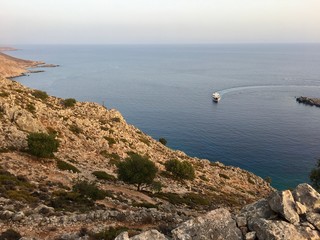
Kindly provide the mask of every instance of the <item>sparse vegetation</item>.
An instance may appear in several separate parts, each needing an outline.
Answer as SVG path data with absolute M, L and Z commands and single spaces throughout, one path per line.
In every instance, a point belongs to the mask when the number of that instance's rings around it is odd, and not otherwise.
M 112 118 L 111 121 L 116 122 L 120 123 L 119 122 L 122 120 L 118 117 L 114 117 L 116 118 Z
M 42 100 L 46 100 L 49 96 L 48 95 L 45 91 L 36 90 L 35 89 L 32 93 L 33 96 Z
M 124 162 L 120 162 L 118 165 L 118 179 L 119 179 L 129 184 L 132 184 L 136 186 L 138 191 L 139 191 L 145 186 L 152 184 L 158 170 L 154 163 L 147 158 L 142 156 L 138 154 L 132 154 L 130 157 L 126 158 Z
M 18 240 L 22 238 L 21 234 L 18 232 L 12 229 L 7 229 L 7 230 L 1 233 L 0 236 L 0 240 Z
M 148 138 L 144 136 L 141 136 L 139 139 L 140 141 L 149 146 L 150 146 L 150 142 Z
M 271 184 L 272 182 L 272 178 L 269 176 L 268 176 L 264 179 L 267 183 Z
M 95 171 L 91 173 L 100 180 L 114 181 L 117 179 L 114 176 L 109 174 L 104 171 Z
M 74 173 L 80 173 L 80 170 L 78 169 L 74 166 L 73 165 L 62 160 L 57 160 L 56 162 L 58 169 L 65 171 L 70 171 Z
M 73 98 L 68 98 L 64 100 L 63 99 L 63 103 L 64 107 L 68 108 L 69 107 L 74 107 L 75 103 L 76 105 L 76 100 Z
M 0 97 L 8 97 L 9 95 L 9 93 L 3 91 L 3 92 L 0 93 Z
M 78 181 L 73 187 L 73 191 L 82 195 L 83 196 L 90 198 L 94 200 L 100 200 L 105 198 L 106 196 L 107 195 L 105 191 L 99 189 L 95 184 L 95 183 L 84 181 Z
M 226 179 L 230 179 L 230 177 L 228 175 L 221 173 L 218 175 L 222 178 Z
M 77 135 L 78 135 L 83 132 L 83 130 L 75 124 L 72 124 L 69 128 L 70 131 Z
M 53 153 L 57 151 L 59 146 L 59 142 L 55 139 L 55 135 L 51 135 L 44 133 L 30 133 L 27 138 L 28 146 L 28 152 L 33 155 L 39 157 L 47 158 L 48 157 L 53 157 Z
M 12 174 L 9 172 L 4 170 L 0 168 L 0 196 L 8 198 L 14 200 L 25 202 L 36 202 L 37 200 L 36 198 L 32 196 L 32 192 L 34 191 L 34 186 L 29 183 L 24 177 L 17 177 Z
M 117 165 L 120 161 L 120 156 L 116 153 L 109 153 L 105 150 L 104 150 L 100 152 L 101 155 L 109 159 L 110 159 L 109 162 L 109 163 L 113 165 Z
M 111 146 L 117 143 L 115 139 L 111 137 L 105 136 L 104 135 L 104 139 L 107 140 L 109 145 Z
M 167 142 L 168 141 L 164 138 L 160 138 L 159 141 L 161 143 L 166 146 Z
M 193 180 L 195 177 L 195 172 L 194 168 L 191 163 L 190 163 L 186 161 L 181 162 L 181 161 L 174 159 L 170 160 L 168 160 L 165 164 L 165 166 L 166 170 L 172 174 L 175 177 L 179 179 Z
M 110 227 L 98 233 L 92 234 L 90 234 L 91 239 L 94 240 L 112 240 L 114 239 L 121 233 L 128 230 L 128 228 L 124 227 Z
M 26 109 L 30 112 L 34 114 L 36 110 L 36 109 L 34 105 L 34 104 L 29 103 L 26 107 Z
M 153 181 L 151 185 L 151 189 L 156 192 L 160 192 L 162 190 L 163 184 L 161 182 L 157 181 Z

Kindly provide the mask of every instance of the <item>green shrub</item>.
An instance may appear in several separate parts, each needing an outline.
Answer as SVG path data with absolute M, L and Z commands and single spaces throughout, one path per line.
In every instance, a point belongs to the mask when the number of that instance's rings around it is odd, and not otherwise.
M 141 203 L 134 203 L 131 205 L 135 207 L 150 208 L 158 208 L 157 205 L 151 203 L 143 202 Z
M 191 163 L 190 163 L 186 161 L 182 162 L 178 160 L 174 159 L 172 160 L 168 160 L 165 164 L 165 166 L 166 170 L 172 174 L 177 178 L 182 179 L 193 180 L 195 177 L 195 172 L 194 168 Z
M 3 92 L 0 93 L 0 97 L 8 97 L 9 95 L 9 93 L 3 91 Z
M 114 181 L 117 179 L 112 175 L 109 174 L 104 171 L 95 171 L 91 173 L 96 177 L 101 180 Z
M 160 138 L 159 141 L 161 143 L 164 145 L 168 144 L 167 143 L 167 140 L 164 138 Z
M 161 182 L 157 181 L 153 181 L 151 185 L 151 189 L 156 192 L 160 192 L 162 190 L 163 184 Z
M 150 146 L 150 142 L 149 139 L 144 136 L 141 136 L 139 139 L 140 141 L 149 146 Z
M 151 184 L 153 181 L 155 177 L 158 170 L 154 163 L 147 158 L 137 154 L 132 154 L 131 156 L 125 159 L 125 161 L 119 163 L 117 167 L 118 167 L 118 179 L 119 179 L 127 183 L 132 184 L 136 186 L 138 191 L 140 191 L 141 187 L 143 187 Z
M 116 140 L 114 138 L 106 136 L 104 136 L 104 139 L 107 140 L 109 145 L 112 146 L 114 144 L 116 144 Z
M 18 232 L 10 228 L 11 229 L 8 229 L 0 234 L 0 240 L 18 240 L 22 238 L 21 234 Z
M 29 103 L 26 107 L 27 110 L 32 113 L 35 113 L 36 108 L 35 108 L 34 104 Z
M 230 177 L 228 175 L 221 173 L 218 175 L 222 178 L 226 179 L 230 179 Z M 250 180 L 251 181 L 252 181 L 250 177 L 248 180 L 251 184 Z
M 42 100 L 46 100 L 48 98 L 48 94 L 44 91 L 36 90 L 35 89 L 32 93 L 33 96 Z
M 84 131 L 79 127 L 76 125 L 74 124 L 70 126 L 69 129 L 70 131 L 77 135 L 78 135 Z
M 272 182 L 272 178 L 269 176 L 268 176 L 264 179 L 267 183 L 271 184 Z
M 120 122 L 122 120 L 118 117 L 117 117 L 110 119 L 114 122 Z
M 53 157 L 53 153 L 57 151 L 59 146 L 59 142 L 55 139 L 55 135 L 51 135 L 44 133 L 30 133 L 27 138 L 28 146 L 28 152 L 33 155 L 39 157 Z
M 120 156 L 116 153 L 109 153 L 105 150 L 104 150 L 100 152 L 101 155 L 109 159 L 109 163 L 113 165 L 117 165 L 120 161 Z
M 73 165 L 66 162 L 62 160 L 57 160 L 56 162 L 58 169 L 65 171 L 67 170 L 68 171 L 72 171 L 74 173 L 80 173 L 80 170 L 78 169 L 74 166 Z
M 63 100 L 63 102 L 64 107 L 67 107 L 65 108 L 70 107 L 74 107 L 75 103 L 76 105 L 76 100 L 73 98 L 70 98 Z
M 101 200 L 105 198 L 107 194 L 106 193 L 105 191 L 101 190 L 93 183 L 85 181 L 80 181 L 73 186 L 73 192 L 79 193 L 81 195 L 90 198 L 94 200 Z

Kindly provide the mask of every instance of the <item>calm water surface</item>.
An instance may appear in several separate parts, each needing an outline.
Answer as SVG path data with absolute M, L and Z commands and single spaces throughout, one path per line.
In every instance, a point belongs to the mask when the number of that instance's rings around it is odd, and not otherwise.
M 295 96 L 303 95 L 320 98 L 320 45 L 305 45 L 165 45 L 161 46 L 151 45 L 128 46 L 124 45 L 73 46 L 61 45 L 37 45 L 16 46 L 22 50 L 9 53 L 15 56 L 28 59 L 42 60 L 48 63 L 61 64 L 60 68 L 47 68 L 45 73 L 32 74 L 27 77 L 21 77 L 16 79 L 28 86 L 46 91 L 52 95 L 63 97 L 73 97 L 79 100 L 103 103 L 110 108 L 117 108 L 123 114 L 127 121 L 157 139 L 163 137 L 167 139 L 169 147 L 182 150 L 190 155 L 244 168 L 262 177 L 270 176 L 274 187 L 283 189 L 295 186 L 299 183 L 308 181 L 308 173 L 320 156 L 320 108 L 310 107 L 295 103 Z M 223 100 L 218 104 L 213 103 L 211 97 L 212 91 L 221 91 Z

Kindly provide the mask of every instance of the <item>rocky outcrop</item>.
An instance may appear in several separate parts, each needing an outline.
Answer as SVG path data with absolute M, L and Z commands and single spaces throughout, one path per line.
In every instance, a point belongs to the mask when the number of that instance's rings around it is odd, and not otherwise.
M 124 232 L 120 234 L 120 235 L 115 238 L 115 240 L 152 240 L 150 239 L 159 240 L 168 240 L 168 238 L 164 237 L 166 236 L 162 234 L 158 231 L 153 229 L 151 230 L 149 230 L 138 235 L 132 236 L 134 237 L 129 238 L 128 232 Z
M 320 240 L 320 215 L 317 211 L 314 204 L 320 200 L 320 196 L 312 187 L 307 184 L 300 184 L 294 191 L 294 195 L 289 190 L 273 193 L 266 199 L 262 199 L 252 204 L 245 206 L 238 215 L 231 214 L 227 209 L 223 208 L 214 210 L 204 215 L 185 222 L 180 225 L 172 231 L 172 238 L 177 240 L 206 239 L 218 240 L 227 239 L 264 240 Z M 305 210 L 300 211 L 303 205 Z M 300 205 L 299 209 L 294 207 Z M 163 239 L 154 237 L 153 239 Z
M 299 103 L 305 104 L 306 105 L 320 107 L 320 98 L 313 98 L 305 97 L 301 96 L 301 97 L 296 98 L 296 101 Z
M 236 221 L 232 218 L 230 212 L 226 209 L 222 208 L 220 209 L 214 210 L 205 215 L 188 221 L 184 223 L 177 228 L 172 231 L 173 239 L 180 240 L 191 240 L 214 239 L 221 239 L 238 240 L 242 239 L 242 234 L 240 230 L 236 225 Z

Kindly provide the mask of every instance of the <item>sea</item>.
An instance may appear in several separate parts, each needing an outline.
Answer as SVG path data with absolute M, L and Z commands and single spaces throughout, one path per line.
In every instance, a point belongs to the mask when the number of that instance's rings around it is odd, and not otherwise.
M 43 68 L 44 72 L 14 79 L 27 86 L 45 91 L 52 95 L 65 98 L 75 98 L 80 101 L 91 101 L 103 104 L 108 108 L 116 108 L 122 113 L 126 120 L 154 138 L 165 138 L 169 148 L 185 151 L 188 155 L 242 168 L 252 172 L 264 178 L 268 177 L 272 178 L 272 186 L 280 190 L 291 188 L 302 182 L 309 182 L 309 173 L 320 157 L 320 108 L 303 105 L 296 102 L 298 96 L 320 97 L 320 44 L 217 44 L 213 45 L 17 45 L 18 50 L 8 53 L 14 56 L 25 59 L 40 60 L 61 66 L 54 68 Z M 212 93 L 219 91 L 223 98 L 218 104 L 212 101 Z

